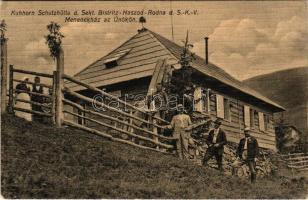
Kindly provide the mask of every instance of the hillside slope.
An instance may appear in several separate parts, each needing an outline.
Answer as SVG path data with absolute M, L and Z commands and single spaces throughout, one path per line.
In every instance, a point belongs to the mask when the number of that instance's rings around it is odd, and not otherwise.
M 257 76 L 243 81 L 247 84 L 264 95 L 265 95 L 283 106 L 287 108 L 300 104 L 306 103 L 308 96 L 308 67 L 301 67 L 297 68 L 279 71 L 263 75 Z
M 281 105 L 285 107 L 287 111 L 284 115 L 276 115 L 277 120 L 282 117 L 288 123 L 296 126 L 301 132 L 308 134 L 308 124 L 307 120 L 308 106 L 308 67 L 299 67 L 301 68 L 296 68 L 284 70 L 268 74 L 258 76 L 245 80 L 244 83 L 253 88 L 262 94 L 270 98 Z
M 304 198 L 307 193 L 307 182 L 304 178 L 298 179 L 289 179 L 279 176 L 268 179 L 258 180 L 256 184 L 252 185 L 246 180 L 242 180 L 236 177 L 226 177 L 214 170 L 192 164 L 188 161 L 182 161 L 173 156 L 163 155 L 159 153 L 143 150 L 117 143 L 111 142 L 94 135 L 68 128 L 58 129 L 24 121 L 18 118 L 9 116 L 3 116 L 1 130 L 1 169 L 2 177 L 1 181 L 2 197 L 7 198 L 296 198 Z

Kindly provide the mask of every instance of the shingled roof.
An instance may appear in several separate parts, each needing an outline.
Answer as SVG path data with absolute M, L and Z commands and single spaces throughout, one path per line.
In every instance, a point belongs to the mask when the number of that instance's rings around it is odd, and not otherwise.
M 157 60 L 166 58 L 175 62 L 180 59 L 182 48 L 181 46 L 156 33 L 149 30 L 145 30 L 138 33 L 111 52 L 105 56 L 99 59 L 74 76 L 80 80 L 95 87 L 99 87 L 136 79 L 146 77 L 152 76 Z M 250 88 L 240 81 L 234 78 L 222 69 L 211 63 L 206 64 L 203 58 L 196 56 L 196 58 L 192 63 L 192 67 L 204 74 L 217 80 L 222 83 L 232 87 L 246 94 L 254 97 L 281 110 L 285 110 L 283 107 Z M 106 68 L 105 63 L 109 60 L 113 60 L 123 51 L 129 52 L 118 61 L 118 66 L 110 68 Z M 72 83 L 68 83 L 67 86 L 76 91 L 83 89 L 79 86 Z

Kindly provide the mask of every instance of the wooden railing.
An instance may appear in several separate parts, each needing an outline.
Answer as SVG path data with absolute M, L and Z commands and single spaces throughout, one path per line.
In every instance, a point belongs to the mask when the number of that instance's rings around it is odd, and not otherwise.
M 62 75 L 66 82 L 69 81 L 84 87 L 95 94 L 99 94 L 123 105 L 123 107 L 128 108 L 123 110 L 121 107 L 113 107 L 108 105 L 102 101 L 95 104 L 98 104 L 105 109 L 104 111 L 98 111 L 93 108 L 92 104 L 94 100 L 91 97 L 83 95 L 68 88 L 64 87 L 63 91 L 65 95 L 62 100 L 64 104 L 64 110 L 63 112 L 78 119 L 82 119 L 83 123 L 81 124 L 75 121 L 67 119 L 67 117 L 64 117 L 64 124 L 88 131 L 94 133 L 101 135 L 115 141 L 117 141 L 141 148 L 148 149 L 165 153 L 171 153 L 174 148 L 172 142 L 177 139 L 171 137 L 167 137 L 159 134 L 159 130 L 163 130 L 165 125 L 170 124 L 166 121 L 158 117 L 154 116 L 152 112 L 147 112 L 114 96 L 99 89 L 82 82 L 81 81 L 67 75 Z M 101 131 L 102 126 L 103 127 L 116 132 L 128 136 L 128 139 L 124 139 L 116 134 L 113 135 L 107 131 Z M 145 117 L 143 118 L 133 114 L 140 111 Z M 69 111 L 65 105 L 68 105 L 76 109 L 74 111 Z M 143 126 L 138 126 L 133 123 L 133 121 L 137 121 L 145 125 Z M 133 142 L 137 139 L 149 143 L 147 144 Z M 70 99 L 76 99 L 81 100 L 83 105 L 77 101 L 73 101 Z M 96 126 L 91 126 L 85 122 L 90 122 Z M 121 120 L 118 118 L 127 119 L 129 120 Z M 112 113 L 116 116 L 113 116 L 109 113 Z
M 283 161 L 284 159 L 287 164 L 287 165 L 289 168 L 301 171 L 308 171 L 308 154 L 306 153 L 289 153 L 291 154 L 286 154 L 282 155 Z
M 64 73 L 63 78 L 76 84 L 85 87 L 87 89 L 91 90 L 95 92 L 97 92 L 118 102 L 136 111 L 142 112 L 144 114 L 148 114 L 148 113 L 144 111 L 139 108 L 132 105 L 122 100 L 117 97 L 112 95 L 97 88 L 82 82 L 83 81 L 77 80 L 77 79 L 65 74 Z M 165 120 L 155 116 L 153 116 L 153 118 L 161 122 L 166 123 L 170 123 Z
M 154 115 L 154 113 L 137 107 L 122 100 L 117 97 L 85 83 L 70 76 L 63 74 L 60 76 L 62 80 L 59 80 L 59 71 L 56 71 L 52 74 L 41 73 L 25 70 L 15 69 L 11 64 L 10 68 L 9 85 L 9 95 L 8 108 L 9 112 L 13 113 L 17 111 L 33 114 L 38 116 L 52 118 L 51 122 L 57 126 L 66 125 L 99 135 L 114 141 L 120 142 L 140 148 L 166 153 L 173 153 L 175 143 L 176 139 L 162 135 L 165 125 L 170 124 L 165 120 Z M 34 81 L 29 81 L 19 80 L 15 74 L 17 73 L 40 77 L 43 79 L 51 79 L 51 84 L 41 83 L 36 84 L 48 89 L 50 94 L 32 92 L 34 91 L 15 89 L 14 82 L 19 83 L 34 84 Z M 93 108 L 92 104 L 94 100 L 93 97 L 95 94 L 99 94 L 117 103 L 122 106 L 117 107 L 109 106 L 106 102 L 100 101 L 96 102 L 100 107 L 104 108 L 104 111 L 100 111 Z M 19 99 L 17 94 L 26 92 L 30 96 L 39 96 L 45 99 L 48 103 L 39 102 L 31 100 Z M 88 95 L 84 95 L 80 92 L 74 91 L 64 85 L 64 81 L 73 83 L 83 87 L 88 91 Z M 42 111 L 17 107 L 15 102 L 21 102 L 42 108 Z M 125 135 L 128 137 L 121 137 Z M 122 109 L 124 107 L 127 109 Z

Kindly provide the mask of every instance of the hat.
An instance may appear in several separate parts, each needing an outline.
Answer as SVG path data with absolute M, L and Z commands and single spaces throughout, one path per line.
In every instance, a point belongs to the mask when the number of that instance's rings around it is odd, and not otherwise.
M 220 124 L 222 124 L 222 120 L 219 118 L 218 118 L 213 122 L 216 124 L 222 125 Z
M 245 127 L 244 130 L 244 132 L 249 131 L 250 131 L 250 128 L 249 127 Z

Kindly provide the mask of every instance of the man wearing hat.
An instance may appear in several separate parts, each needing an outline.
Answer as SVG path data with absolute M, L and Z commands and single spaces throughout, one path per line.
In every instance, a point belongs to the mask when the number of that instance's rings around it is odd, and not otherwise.
M 225 132 L 220 128 L 222 122 L 221 121 L 219 118 L 214 121 L 214 129 L 210 131 L 207 140 L 208 148 L 206 153 L 203 159 L 203 165 L 207 165 L 208 160 L 215 156 L 218 165 L 218 169 L 221 171 L 223 171 L 222 160 L 223 162 L 224 145 L 227 144 L 227 140 Z
M 188 145 L 190 136 L 190 132 L 185 130 L 192 124 L 190 116 L 184 113 L 184 107 L 181 103 L 177 106 L 177 110 L 178 114 L 174 116 L 173 117 L 169 126 L 168 127 L 168 128 L 173 129 L 173 137 L 177 138 L 178 139 L 176 143 L 177 152 L 180 158 L 183 159 L 184 157 L 187 158 L 189 157 L 188 149 Z
M 237 151 L 237 157 L 245 163 L 243 164 L 247 164 L 249 168 L 251 175 L 251 181 L 253 184 L 256 180 L 256 172 L 255 168 L 256 162 L 256 157 L 257 157 L 259 153 L 259 149 L 257 140 L 252 136 L 250 134 L 250 128 L 248 127 L 247 126 L 244 130 L 245 137 L 240 140 L 239 145 Z

